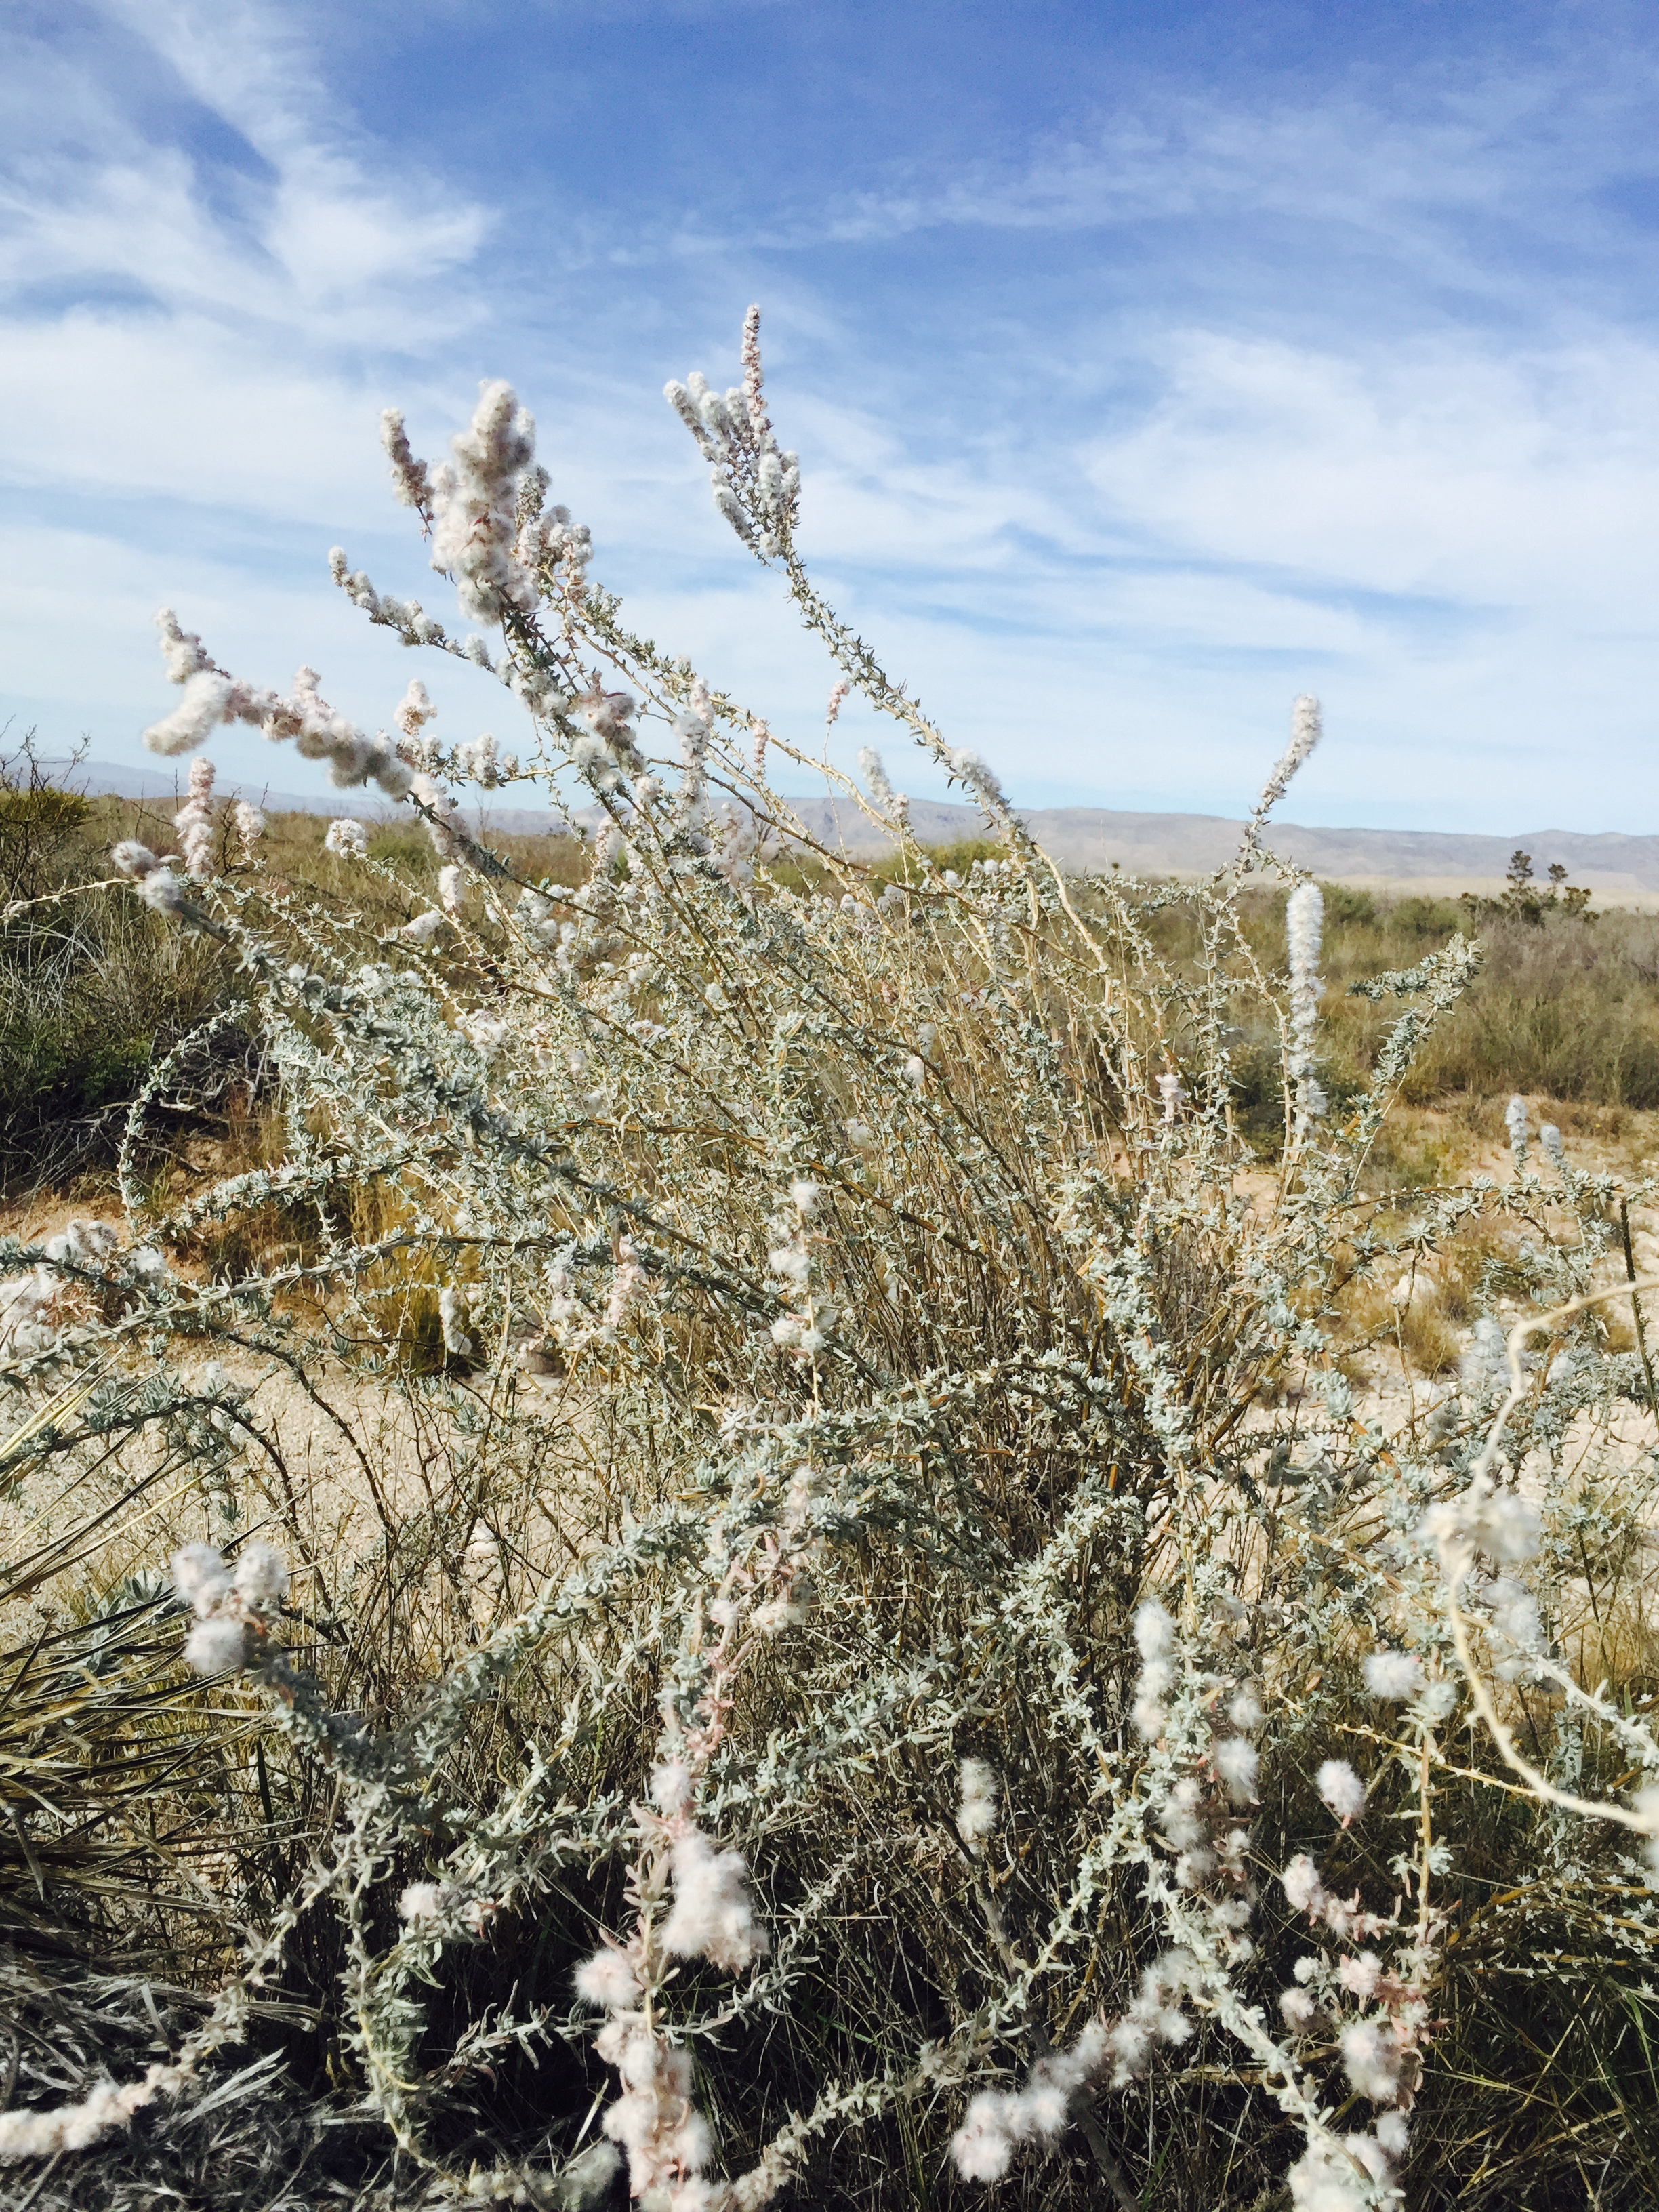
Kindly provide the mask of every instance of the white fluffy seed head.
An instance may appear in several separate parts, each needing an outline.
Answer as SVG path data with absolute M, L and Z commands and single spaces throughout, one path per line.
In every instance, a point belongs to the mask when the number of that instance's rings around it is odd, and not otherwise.
M 1347 2148 L 1370 2140 L 1355 2136 L 1339 2142 L 1332 2140 L 1314 2143 L 1285 2175 L 1293 2212 L 1367 2212 L 1378 2201 L 1367 2177 L 1368 2172 Z
M 185 1642 L 184 1657 L 193 1670 L 205 1677 L 240 1667 L 246 1654 L 246 1632 L 240 1620 L 229 1614 L 216 1614 L 198 1622 Z
M 1338 1970 L 1338 1978 L 1345 1990 L 1364 2002 L 1369 2002 L 1375 1995 L 1382 1977 L 1382 1963 L 1376 1953 L 1368 1950 L 1342 1960 Z
M 1651 1784 L 1635 1793 L 1632 1807 L 1650 1839 L 1647 1846 L 1648 1861 L 1656 1875 L 1659 1875 L 1659 1784 Z
M 642 1991 L 635 1966 L 625 1952 L 607 1942 L 599 1950 L 578 1966 L 574 1978 L 578 1994 L 587 2002 L 611 2013 L 632 2009 Z
M 1498 1492 L 1492 1498 L 1480 1519 L 1479 1541 L 1496 1559 L 1521 1563 L 1531 1558 L 1539 1545 L 1540 1517 L 1536 1509 L 1526 1500 L 1510 1492 Z
M 1229 1721 L 1235 1729 L 1251 1734 L 1261 1727 L 1264 1716 L 1260 1702 L 1253 1690 L 1247 1686 L 1240 1689 L 1231 1701 L 1227 1709 Z
M 874 748 L 866 747 L 859 750 L 858 763 L 872 794 L 878 804 L 890 805 L 894 795 L 880 756 Z M 845 685 L 837 685 L 831 692 L 829 720 L 832 723 L 846 691 Z
M 1404 2156 L 1409 2142 L 1409 2119 L 1406 2113 L 1396 2111 L 1384 2113 L 1378 2118 L 1374 2130 L 1378 2144 L 1390 2158 L 1397 2160 Z
M 112 861 L 118 872 L 136 879 L 142 879 L 159 866 L 160 863 L 155 853 L 137 840 L 123 840 L 112 848 Z
M 658 1808 L 665 1814 L 672 1814 L 683 1809 L 689 1801 L 690 1788 L 690 1771 L 683 1760 L 676 1759 L 665 1761 L 653 1771 L 649 1785 L 651 1797 Z
M 465 1316 L 465 1309 L 460 1293 L 452 1285 L 446 1285 L 441 1291 L 439 1300 L 440 1320 L 442 1340 L 446 1351 L 453 1356 L 465 1357 L 474 1350 L 474 1340 L 463 1325 Z
M 1215 1749 L 1216 1771 L 1227 1787 L 1234 1802 L 1243 1804 L 1254 1797 L 1260 1757 L 1255 1745 L 1243 1735 L 1224 1739 Z
M 190 751 L 206 741 L 214 728 L 225 719 L 234 687 L 230 678 L 217 671 L 199 668 L 184 679 L 183 696 L 174 711 L 143 732 L 143 743 L 152 750 L 167 757 Z
M 234 1572 L 234 1586 L 240 1596 L 250 1606 L 262 1607 L 277 1603 L 286 1595 L 289 1580 L 288 1566 L 279 1553 L 270 1544 L 257 1540 L 246 1546 L 238 1558 Z
M 987 1761 L 972 1757 L 962 1759 L 960 1770 L 960 1802 L 957 1816 L 957 1832 L 972 1850 L 980 1850 L 997 1826 L 1000 1809 L 1000 1785 L 995 1771 Z
M 1012 2101 L 996 2092 L 982 2092 L 971 2100 L 962 2125 L 951 2140 L 951 2151 L 957 2172 L 965 2179 L 993 2182 L 1005 2177 L 1012 2162 L 1014 2142 L 1008 2128 L 1004 2108 Z
M 1293 775 L 1310 756 L 1320 740 L 1322 726 L 1320 700 L 1313 695 L 1301 694 L 1293 700 L 1291 714 L 1291 736 L 1285 759 L 1287 775 Z
M 1502 1562 L 1520 1563 L 1530 1559 L 1538 1548 L 1541 1525 L 1537 1508 L 1515 1493 L 1474 1484 L 1461 1496 L 1432 1507 L 1424 1519 L 1425 1532 L 1437 1543 L 1458 1547 L 1470 1546 Z
M 174 1588 L 179 1598 L 191 1607 L 199 1618 L 207 1618 L 232 1588 L 232 1576 L 217 1548 L 204 1543 L 185 1545 L 174 1553 L 172 1564 Z
M 1415 1656 L 1398 1650 L 1379 1649 L 1367 1655 L 1362 1666 L 1367 1691 L 1375 1698 L 1403 1699 L 1414 1696 L 1422 1680 L 1422 1664 Z
M 769 1948 L 765 1932 L 755 1924 L 748 1887 L 746 1865 L 736 1850 L 719 1851 L 700 1830 L 693 1828 L 678 1838 L 672 1849 L 675 1901 L 662 1930 L 663 1948 L 673 1956 L 702 1956 L 728 1972 L 740 1972 Z
M 1304 883 L 1291 894 L 1286 908 L 1287 953 L 1293 987 L 1305 988 L 1316 983 L 1322 936 L 1323 900 L 1318 884 Z
M 1316 1913 L 1325 1893 L 1318 1869 L 1312 1858 L 1305 1854 L 1297 1854 L 1285 1866 L 1282 1878 L 1285 1897 L 1293 1911 Z
M 1155 1741 L 1162 1733 L 1167 1723 L 1167 1716 L 1161 1705 L 1152 1697 L 1142 1695 L 1134 1699 L 1131 1711 L 1133 1722 L 1139 1734 L 1148 1741 Z
M 1366 1788 L 1349 1763 L 1335 1759 L 1325 1760 L 1318 1770 L 1316 1780 L 1319 1796 L 1330 1810 L 1342 1820 L 1345 1826 L 1364 1811 L 1366 1801 Z
M 185 903 L 184 886 L 168 866 L 158 866 L 142 877 L 137 884 L 137 896 L 155 911 L 164 915 L 174 915 L 181 910 Z
M 400 731 L 410 738 L 417 737 L 425 722 L 434 717 L 436 712 L 422 681 L 411 678 L 402 701 L 394 711 L 394 719 Z
M 1457 1702 L 1457 1693 L 1452 1682 L 1443 1676 L 1426 1682 L 1419 1692 L 1416 1703 L 1416 1710 L 1430 1725 L 1438 1725 L 1451 1714 Z
M 1356 2094 L 1378 2102 L 1392 2102 L 1399 2093 L 1401 2056 L 1400 2046 L 1389 2029 L 1370 2021 L 1359 2021 L 1344 2029 L 1339 2039 L 1345 2070 Z
M 1165 1656 L 1174 1649 L 1175 1625 L 1170 1615 L 1156 1598 L 1148 1598 L 1138 1607 L 1134 1616 L 1133 1631 L 1137 1647 L 1143 1659 L 1148 1661 Z

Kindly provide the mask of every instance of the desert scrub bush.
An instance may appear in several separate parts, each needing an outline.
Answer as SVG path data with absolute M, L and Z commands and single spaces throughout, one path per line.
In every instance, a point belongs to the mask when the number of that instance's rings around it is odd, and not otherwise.
M 151 1060 L 197 1025 L 222 996 L 223 978 L 211 939 L 184 937 L 127 902 L 113 905 L 94 888 L 110 875 L 107 843 L 97 838 L 98 809 L 85 799 L 53 785 L 28 739 L 0 763 L 0 1186 L 39 1189 L 112 1158 L 123 1115 Z M 220 1037 L 221 1060 L 235 1059 L 232 1039 Z
M 101 896 L 112 844 L 191 834 L 191 798 L 176 809 L 86 797 L 53 783 L 27 741 L 0 766 L 0 1186 L 14 1195 L 77 1184 L 89 1195 L 112 1166 L 129 1108 L 153 1066 L 189 1033 L 200 1031 L 205 1060 L 149 1119 L 147 1144 L 157 1168 L 208 1142 L 232 1153 L 264 1109 L 263 1069 L 255 1037 L 232 1021 L 204 1031 L 206 1018 L 236 998 L 235 964 L 223 943 L 205 932 L 180 933 L 141 905 Z M 204 811 L 196 828 L 198 860 L 217 878 L 258 876 L 274 897 L 296 897 L 312 909 L 353 915 L 369 950 L 376 935 L 394 933 L 432 902 L 441 863 L 418 823 L 365 823 L 366 843 L 384 868 L 369 882 L 323 845 L 327 824 L 312 815 L 272 815 L 234 805 Z M 513 836 L 502 849 L 514 864 L 558 881 L 576 881 L 586 870 L 573 838 Z M 75 763 L 54 773 L 72 784 Z
M 1595 915 L 1561 912 L 1532 923 L 1504 915 L 1486 925 L 1489 970 L 1415 1079 L 1415 1096 L 1451 1088 L 1494 1094 L 1513 1088 L 1612 1106 L 1649 1108 L 1659 1103 L 1659 1014 L 1653 986 L 1659 971 L 1659 916 L 1620 911 Z
M 283 1108 L 264 1159 L 175 1198 L 135 1170 L 153 1094 L 184 1079 L 182 1049 L 133 1103 L 120 1170 L 127 1225 L 4 1250 L 8 1498 L 26 1524 L 1 1593 L 21 1683 L 40 1681 L 40 1638 L 137 1593 L 173 1662 L 153 1725 L 141 1716 L 153 1647 L 112 1650 L 128 1741 L 177 1738 L 144 1814 L 191 1879 L 188 1929 L 155 1917 L 96 2033 L 85 1978 L 141 1908 L 55 1871 L 99 1807 L 52 1795 L 53 1759 L 107 1771 L 46 1697 L 6 1768 L 12 1826 L 40 1871 L 13 1949 L 37 1985 L 0 2137 L 39 2203 L 157 2204 L 186 2178 L 251 2203 L 292 2154 L 318 2202 L 621 2203 L 665 2212 L 814 2203 L 1239 2205 L 1536 2204 L 1651 2197 L 1654 1740 L 1644 1717 L 1653 1410 L 1641 1349 L 1613 1352 L 1595 1323 L 1613 1285 L 1622 1186 L 1513 1113 L 1507 1174 L 1376 1197 L 1367 1176 L 1390 1106 L 1477 964 L 1461 936 L 1359 983 L 1389 1018 L 1364 1079 L 1340 1096 L 1325 1055 L 1321 895 L 1292 881 L 1282 944 L 1261 942 L 1262 825 L 1319 733 L 1306 698 L 1232 868 L 1198 887 L 1066 880 L 1028 840 L 982 763 L 950 745 L 816 592 L 795 546 L 799 472 L 768 421 L 752 317 L 740 387 L 671 386 L 739 539 L 784 581 L 837 672 L 987 809 L 997 848 L 947 869 L 917 848 L 881 759 L 846 784 L 903 859 L 869 872 L 813 844 L 768 772 L 791 748 L 690 667 L 632 635 L 536 460 L 531 422 L 499 385 L 434 470 L 386 418 L 393 477 L 476 630 L 462 637 L 333 556 L 338 582 L 377 626 L 493 671 L 532 716 L 536 757 L 440 743 L 418 679 L 380 736 L 335 714 L 308 671 L 286 696 L 233 677 L 168 613 L 161 635 L 181 701 L 149 741 L 183 754 L 239 718 L 409 807 L 437 866 L 336 824 L 339 897 L 310 901 L 257 866 L 227 871 L 205 774 L 175 859 L 129 838 L 115 855 L 146 910 L 233 957 Z M 1342 1306 L 1480 1233 L 1503 1260 L 1476 1283 L 1456 1374 L 1385 1405 L 1341 1371 Z M 578 866 L 535 876 L 468 835 L 454 793 L 465 779 L 598 809 Z M 1235 1041 L 1252 1024 L 1273 1039 L 1278 1158 L 1264 1170 L 1237 1127 Z M 210 1271 L 187 1258 L 205 1235 L 278 1206 L 316 1225 L 264 1263 Z M 161 1975 L 147 2056 L 131 2025 Z
M 1476 902 L 1482 969 L 1415 1060 L 1401 1092 L 1407 1103 L 1428 1104 L 1455 1092 L 1500 1102 L 1515 1091 L 1601 1107 L 1648 1109 L 1659 1103 L 1659 916 L 1617 909 L 1594 915 L 1579 907 L 1540 904 L 1519 910 L 1496 901 Z M 1457 900 L 1386 896 L 1347 886 L 1325 885 L 1327 993 L 1322 1034 L 1328 1088 L 1343 1103 L 1364 1090 L 1389 1030 L 1388 1007 L 1350 994 L 1348 986 L 1384 968 L 1405 968 L 1470 927 L 1470 908 Z M 1237 1118 L 1262 1148 L 1272 1149 L 1281 1127 L 1273 1111 L 1276 1037 L 1260 1015 L 1242 1019 L 1231 1046 L 1239 1076 Z M 1253 890 L 1243 900 L 1243 926 L 1258 957 L 1271 969 L 1283 933 L 1285 893 Z M 1194 923 L 1184 915 L 1164 921 L 1160 946 L 1173 956 L 1194 945 Z

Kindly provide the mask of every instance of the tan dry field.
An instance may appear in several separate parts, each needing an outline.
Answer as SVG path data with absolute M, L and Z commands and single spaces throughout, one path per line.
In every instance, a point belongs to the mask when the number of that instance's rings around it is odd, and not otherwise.
M 611 1476 L 589 1444 L 564 1379 L 515 1372 L 516 1409 L 544 1434 L 557 1479 L 481 1483 L 471 1507 L 464 1473 L 467 1435 L 487 1425 L 499 1383 L 483 1375 L 468 1392 L 468 1422 L 457 1424 L 443 1387 L 428 1392 L 382 1385 L 337 1360 L 307 1358 L 305 1382 L 283 1360 L 215 1344 L 180 1342 L 178 1367 L 182 1382 L 204 1382 L 210 1364 L 233 1389 L 247 1391 L 246 1411 L 273 1449 L 246 1451 L 237 1463 L 234 1523 L 225 1518 L 224 1501 L 190 1464 L 167 1465 L 167 1441 L 153 1429 L 97 1472 L 67 1481 L 47 1462 L 0 1502 L 0 1552 L 15 1560 L 119 1501 L 137 1478 L 167 1471 L 78 1553 L 82 1586 L 96 1594 L 134 1573 L 158 1571 L 183 1542 L 269 1534 L 289 1560 L 296 1605 L 320 1619 L 362 1611 L 366 1584 L 376 1584 L 376 1607 L 412 1559 L 407 1601 L 447 1609 L 453 1618 L 431 1620 L 433 1654 L 453 1653 L 519 1610 L 572 1547 L 572 1521 L 555 1510 L 575 1476 L 590 1498 L 606 1495 Z M 113 1194 L 76 1200 L 50 1194 L 0 1210 L 0 1232 L 29 1243 L 46 1240 L 74 1219 L 107 1222 L 125 1243 L 129 1228 Z M 46 1626 L 52 1608 L 25 1599 L 0 1626 L 3 1635 L 22 1621 Z M 221 1170 L 217 1146 L 190 1146 L 198 1169 Z M 52 1402 L 50 1382 L 31 1392 L 33 1415 Z M 13 1429 L 32 1416 L 15 1405 L 8 1418 Z M 148 1371 L 149 1363 L 135 1357 L 131 1372 Z M 100 1372 L 119 1376 L 118 1360 Z

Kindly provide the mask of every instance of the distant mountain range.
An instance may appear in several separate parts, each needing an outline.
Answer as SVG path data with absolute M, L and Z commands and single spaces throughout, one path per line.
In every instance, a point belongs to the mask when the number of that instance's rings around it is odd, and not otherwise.
M 1622 892 L 1659 892 L 1659 835 L 1587 834 L 1543 830 L 1506 836 L 1313 827 L 1274 823 L 1263 841 L 1288 860 L 1328 881 L 1373 885 L 1410 884 L 1426 890 L 1474 888 L 1501 882 L 1516 848 L 1528 852 L 1540 879 L 1551 862 L 1565 864 L 1572 879 L 1606 896 Z M 1236 820 L 1207 815 L 1137 812 L 1075 807 L 1020 810 L 1022 818 L 1039 843 L 1057 860 L 1073 869 L 1103 869 L 1115 862 L 1127 872 L 1146 876 L 1204 874 L 1225 864 L 1237 850 L 1243 825 Z M 850 854 L 878 850 L 888 842 L 859 810 L 846 801 L 821 799 L 793 801 L 808 830 L 827 843 L 839 834 Z M 971 806 L 913 799 L 909 811 L 916 833 L 924 842 L 942 843 L 986 834 L 985 818 Z
M 1501 836 L 1274 824 L 1263 841 L 1291 862 L 1328 881 L 1373 886 L 1403 886 L 1431 892 L 1489 888 L 1501 882 L 1515 849 L 1528 851 L 1540 880 L 1551 862 L 1563 863 L 1572 879 L 1605 899 L 1659 892 L 1659 835 L 1592 834 L 1541 830 Z M 1144 876 L 1203 874 L 1224 864 L 1237 849 L 1242 824 L 1223 817 L 1072 807 L 1020 810 L 1031 833 L 1055 860 L 1072 869 L 1105 868 L 1115 862 L 1127 872 Z M 886 848 L 891 841 L 855 805 L 847 800 L 801 797 L 788 802 L 811 835 L 856 857 L 869 857 Z M 173 804 L 182 793 L 184 774 L 82 762 L 76 780 L 88 791 Z M 225 782 L 219 789 L 257 800 L 268 809 L 374 817 L 386 811 L 389 802 L 352 793 L 304 794 Z M 915 833 L 925 843 L 944 844 L 986 835 L 989 826 L 976 807 L 915 799 L 909 810 Z M 547 811 L 477 802 L 483 830 L 523 836 L 549 830 L 556 820 Z

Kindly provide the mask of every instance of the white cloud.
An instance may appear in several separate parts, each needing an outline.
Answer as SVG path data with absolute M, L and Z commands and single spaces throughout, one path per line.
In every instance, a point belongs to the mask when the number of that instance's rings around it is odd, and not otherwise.
M 385 720 L 408 672 L 327 585 L 325 556 L 333 538 L 368 536 L 380 551 L 394 521 L 375 434 L 377 411 L 397 391 L 386 363 L 395 351 L 437 354 L 477 309 L 455 273 L 488 227 L 482 208 L 351 147 L 276 10 L 216 9 L 108 8 L 118 33 L 228 125 L 248 158 L 228 171 L 184 144 L 149 137 L 154 101 L 122 100 L 109 54 L 102 72 L 15 35 L 6 41 L 13 156 L 0 205 L 0 481 L 12 487 L 12 519 L 0 532 L 7 697 L 0 709 L 39 716 L 58 741 L 90 726 L 100 751 L 132 758 L 138 729 L 166 703 L 149 621 L 158 602 L 175 601 L 225 659 L 264 681 L 285 682 L 302 659 L 330 659 L 341 705 L 371 722 Z M 227 734 L 216 749 L 230 773 L 271 773 L 258 740 Z M 398 583 L 433 592 L 412 531 Z M 315 772 L 293 763 L 289 784 L 315 781 Z M 506 726 L 518 711 L 501 698 L 495 711 Z
M 271 173 L 269 190 L 247 189 L 261 242 L 303 307 L 354 310 L 353 335 L 362 336 L 362 312 L 400 304 L 386 296 L 387 287 L 413 285 L 435 301 L 438 283 L 472 258 L 489 225 L 488 213 L 469 196 L 402 161 L 394 177 L 386 149 L 378 149 L 381 174 L 372 173 L 311 60 L 303 15 L 253 0 L 103 0 L 104 13 L 151 47 L 195 97 L 260 156 Z
M 851 243 L 939 229 L 1146 233 L 1172 273 L 1237 244 L 1241 223 L 1255 228 L 1244 258 L 1280 268 L 1287 314 L 1317 307 L 1315 296 L 1297 296 L 1302 276 L 1328 283 L 1336 260 L 1364 246 L 1373 271 L 1408 267 L 1419 297 L 1452 281 L 1468 289 L 1464 306 L 1520 303 L 1534 316 L 1544 303 L 1526 261 L 1527 234 L 1583 249 L 1610 244 L 1622 228 L 1599 193 L 1610 180 L 1659 177 L 1652 142 L 1650 70 L 1589 36 L 1541 59 L 1451 70 L 1430 65 L 1390 86 L 1357 69 L 1347 85 L 1334 70 L 1316 94 L 1305 82 L 1241 100 L 1127 73 L 1111 111 L 934 175 L 894 157 L 886 180 L 795 209 L 761 234 L 794 244 L 814 234 Z M 1310 269 L 1294 241 L 1322 231 L 1339 251 Z M 1492 226 L 1507 235 L 1494 252 Z
M 376 394 L 323 365 L 291 358 L 216 321 L 185 313 L 164 319 L 120 314 L 106 308 L 75 310 L 50 321 L 13 321 L 0 351 L 0 473 L 15 484 L 182 500 L 248 517 L 275 516 L 328 526 L 325 518 L 383 521 L 386 471 L 375 442 Z
M 1090 477 L 1112 510 L 1161 542 L 1212 561 L 1251 563 L 1367 592 L 1425 595 L 1454 607 L 1577 610 L 1603 620 L 1653 622 L 1659 550 L 1659 350 L 1613 332 L 1562 352 L 1501 355 L 1480 341 L 1336 354 L 1194 331 L 1170 342 L 1162 397 L 1141 422 L 1097 441 L 1087 459 Z

